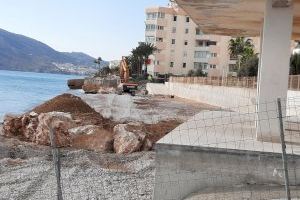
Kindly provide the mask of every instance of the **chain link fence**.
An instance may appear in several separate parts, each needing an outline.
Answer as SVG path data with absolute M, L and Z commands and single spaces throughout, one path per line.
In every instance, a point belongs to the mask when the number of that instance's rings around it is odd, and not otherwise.
M 135 199 L 157 199 L 161 200 L 182 199 L 194 200 L 203 199 L 207 200 L 240 199 L 255 199 L 259 200 L 272 199 L 300 199 L 300 99 L 294 98 L 286 100 L 280 100 L 263 104 L 265 108 L 262 116 L 258 111 L 252 112 L 253 105 L 249 106 L 248 113 L 231 111 L 236 109 L 229 108 L 216 111 L 202 111 L 175 129 L 157 143 L 155 152 L 153 151 L 123 155 L 108 153 L 99 153 L 91 151 L 62 148 L 57 147 L 54 133 L 50 131 L 51 147 L 34 145 L 20 145 L 15 140 L 12 148 L 6 148 L 0 145 L 0 200 L 50 199 L 66 200 Z M 275 130 L 273 126 L 278 126 Z

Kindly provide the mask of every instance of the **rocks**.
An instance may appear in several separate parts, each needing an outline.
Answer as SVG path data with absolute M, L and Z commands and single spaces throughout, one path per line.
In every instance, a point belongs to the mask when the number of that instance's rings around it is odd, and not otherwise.
M 95 131 L 96 133 L 98 129 L 99 129 L 101 128 L 95 125 L 84 125 L 86 126 L 81 126 L 70 129 L 69 128 L 69 133 L 73 135 L 90 135 L 95 133 Z
M 113 134 L 99 127 L 97 128 L 85 127 L 88 132 L 77 135 L 74 135 L 72 139 L 71 146 L 74 148 L 81 149 L 94 150 L 100 152 L 112 152 L 113 150 L 113 143 L 114 141 Z M 80 131 L 76 132 L 79 133 Z
M 52 127 L 56 137 L 57 146 L 70 146 L 70 135 L 68 132 L 69 129 L 74 127 L 74 122 L 70 114 L 60 112 L 56 112 L 42 113 L 39 116 L 36 112 L 32 112 L 21 116 L 9 116 L 7 115 L 4 119 L 3 131 L 5 136 L 10 137 L 18 136 L 20 138 L 27 141 L 36 143 L 42 145 L 50 145 L 50 140 L 49 133 L 50 129 L 49 126 Z
M 69 79 L 67 83 L 69 88 L 72 89 L 82 89 L 82 87 L 84 84 L 84 79 Z
M 11 137 L 19 135 L 22 130 L 22 123 L 21 118 L 20 116 L 10 115 L 5 115 L 4 118 L 3 123 L 3 127 L 4 135 L 8 137 Z
M 38 116 L 38 119 L 39 123 L 37 127 L 34 141 L 38 144 L 45 145 L 50 145 L 50 139 L 49 135 L 51 128 L 55 134 L 56 144 L 58 146 L 69 146 L 71 141 L 70 135 L 68 131 L 69 129 L 74 127 L 75 125 L 74 121 L 72 119 L 71 115 L 67 113 L 57 112 L 52 112 L 48 113 L 43 113 Z
M 100 88 L 100 86 L 98 84 L 94 83 L 87 82 L 87 83 L 85 82 L 83 86 L 82 87 L 82 88 L 86 94 L 94 94 L 98 93 L 98 92 Z
M 126 130 L 127 125 L 125 124 L 119 124 L 114 127 L 114 135 L 115 133 L 114 140 L 114 151 L 119 154 L 123 154 L 132 153 L 140 150 L 143 145 L 146 138 L 146 134 L 139 130 L 130 131 Z

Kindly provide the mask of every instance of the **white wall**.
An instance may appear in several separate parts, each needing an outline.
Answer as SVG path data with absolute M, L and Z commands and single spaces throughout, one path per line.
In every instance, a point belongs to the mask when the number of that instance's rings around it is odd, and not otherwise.
M 256 89 L 241 88 L 235 87 L 214 86 L 208 85 L 189 84 L 179 83 L 171 83 L 170 82 L 163 84 L 155 84 L 153 83 L 147 84 L 147 89 L 149 94 L 170 95 L 175 95 L 175 96 L 192 100 L 208 104 L 224 108 L 228 108 L 234 111 L 243 112 L 254 112 L 255 110 L 257 91 Z M 295 98 L 300 96 L 300 91 L 288 91 L 288 98 L 290 102 L 289 105 L 295 105 L 300 107 L 300 98 Z

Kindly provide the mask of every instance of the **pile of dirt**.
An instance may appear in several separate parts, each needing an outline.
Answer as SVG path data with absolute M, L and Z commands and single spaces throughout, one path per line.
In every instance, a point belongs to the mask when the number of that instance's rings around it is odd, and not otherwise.
M 31 111 L 33 111 L 39 114 L 41 113 L 56 112 L 61 112 L 70 113 L 75 120 L 78 120 L 78 124 L 83 126 L 84 125 L 88 125 L 92 124 L 95 125 L 100 126 L 109 131 L 113 131 L 112 130 L 115 124 L 112 120 L 104 118 L 103 116 L 98 113 L 81 99 L 80 97 L 75 96 L 71 94 L 62 94 L 38 106 Z
M 166 135 L 178 126 L 183 123 L 183 121 L 172 119 L 170 120 L 164 120 L 159 122 L 155 124 L 144 124 L 140 125 L 142 126 L 141 130 L 146 133 L 147 137 L 153 144 Z M 128 125 L 127 127 L 127 131 L 132 131 L 136 130 L 140 128 L 139 126 L 132 125 Z

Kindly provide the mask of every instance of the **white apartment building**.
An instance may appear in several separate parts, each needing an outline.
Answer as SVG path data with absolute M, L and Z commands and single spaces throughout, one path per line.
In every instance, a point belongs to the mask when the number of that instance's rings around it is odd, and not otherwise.
M 146 17 L 145 42 L 152 43 L 159 49 L 150 58 L 151 62 L 147 68 L 147 72 L 154 76 L 161 74 L 186 75 L 191 70 L 196 70 L 200 68 L 210 76 L 227 76 L 237 63 L 235 58 L 230 59 L 228 49 L 228 43 L 231 37 L 225 36 L 203 34 L 198 27 L 186 13 L 175 5 L 167 7 L 154 7 L 146 9 Z

